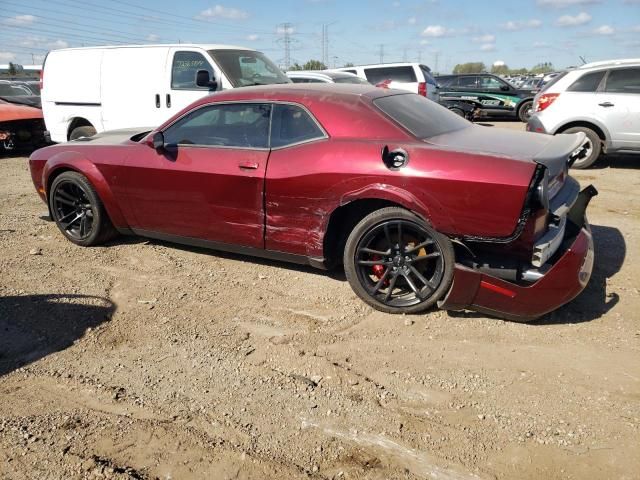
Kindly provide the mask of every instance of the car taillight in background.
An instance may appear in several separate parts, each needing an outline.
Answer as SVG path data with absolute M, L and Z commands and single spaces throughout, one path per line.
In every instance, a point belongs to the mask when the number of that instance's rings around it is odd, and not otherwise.
M 540 112 L 544 110 L 552 104 L 557 98 L 561 94 L 557 93 L 549 93 L 541 95 L 536 103 L 535 108 L 535 112 Z
M 418 85 L 418 94 L 424 97 L 427 97 L 427 83 L 425 82 L 420 82 Z

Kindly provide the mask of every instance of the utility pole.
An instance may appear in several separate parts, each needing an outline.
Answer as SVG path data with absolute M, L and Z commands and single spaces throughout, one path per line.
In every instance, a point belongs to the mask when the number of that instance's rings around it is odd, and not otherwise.
M 438 63 L 440 52 L 435 52 L 434 55 L 434 73 L 439 73 L 438 67 Z
M 408 60 L 407 51 L 409 50 L 405 47 L 404 49 L 403 47 L 403 62 L 407 62 Z
M 328 52 L 328 24 L 323 24 L 322 27 L 322 41 L 321 39 L 322 45 L 322 63 L 326 66 L 328 66 L 329 57 Z
M 339 57 L 335 55 L 332 57 L 333 61 L 333 68 L 335 69 L 337 66 L 337 61 Z
M 35 65 L 35 62 L 34 55 L 35 54 L 31 53 L 32 61 L 32 65 Z
M 422 61 L 422 51 L 418 51 L 418 63 L 421 63 Z
M 379 63 L 384 63 L 384 44 L 379 44 Z

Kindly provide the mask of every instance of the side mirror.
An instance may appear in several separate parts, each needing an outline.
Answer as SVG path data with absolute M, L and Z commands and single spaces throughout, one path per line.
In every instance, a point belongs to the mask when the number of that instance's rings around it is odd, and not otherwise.
M 149 144 L 156 150 L 160 150 L 164 148 L 165 144 L 164 136 L 162 132 L 159 131 L 154 133 Z
M 506 85 L 501 85 L 500 88 L 501 91 L 509 91 L 510 89 L 510 87 Z
M 217 90 L 217 84 L 216 80 L 211 78 L 207 70 L 198 70 L 196 73 L 196 85 L 199 87 L 206 87 L 212 90 Z

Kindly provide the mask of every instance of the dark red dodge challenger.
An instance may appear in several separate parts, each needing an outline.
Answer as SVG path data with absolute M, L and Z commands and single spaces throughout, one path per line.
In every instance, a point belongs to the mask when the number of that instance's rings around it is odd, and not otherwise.
M 583 134 L 546 136 L 474 125 L 419 95 L 367 86 L 298 84 L 230 90 L 202 98 L 153 131 L 141 129 L 113 131 L 36 151 L 29 160 L 34 184 L 64 236 L 77 245 L 88 246 L 103 243 L 118 232 L 329 268 L 341 262 L 355 294 L 376 309 L 393 313 L 422 311 L 436 304 L 445 309 L 471 309 L 515 320 L 532 320 L 570 301 L 587 285 L 593 266 L 593 242 L 584 211 L 596 192 L 592 185 L 580 191 L 578 182 L 566 174 L 570 164 L 583 154 Z

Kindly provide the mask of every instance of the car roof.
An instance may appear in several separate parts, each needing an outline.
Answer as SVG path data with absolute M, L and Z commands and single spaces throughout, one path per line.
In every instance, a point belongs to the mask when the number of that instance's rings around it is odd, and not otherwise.
M 602 61 L 587 63 L 576 68 L 576 70 L 584 70 L 592 68 L 600 68 L 629 65 L 630 66 L 636 65 L 640 65 L 640 58 L 630 59 L 618 59 Z
M 340 78 L 359 78 L 358 76 L 348 72 L 339 71 L 321 70 L 297 70 L 295 71 L 288 71 L 285 73 L 289 76 L 307 77 L 312 78 L 317 78 L 322 77 L 331 79 Z
M 122 45 L 110 45 L 86 47 L 79 47 L 51 50 L 57 52 L 64 51 L 85 50 L 108 49 L 131 48 L 151 48 L 164 47 L 187 48 L 202 48 L 206 50 L 236 50 L 257 51 L 250 48 L 239 46 L 220 44 L 189 44 L 183 43 L 181 44 L 150 44 L 142 45 L 138 44 Z
M 429 69 L 428 65 L 418 62 L 394 62 L 390 63 L 385 63 L 371 64 L 357 65 L 350 67 L 341 67 L 333 70 L 342 70 L 358 68 L 377 68 L 390 67 L 413 66 L 423 66 Z

